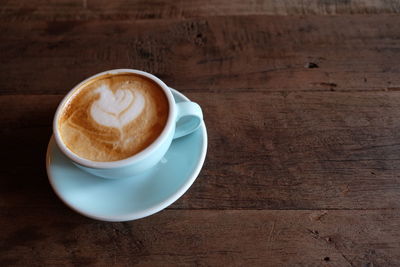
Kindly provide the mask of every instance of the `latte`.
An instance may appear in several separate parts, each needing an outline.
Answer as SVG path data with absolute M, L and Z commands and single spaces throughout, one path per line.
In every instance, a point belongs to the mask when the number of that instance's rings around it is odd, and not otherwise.
M 121 73 L 117 74 L 107 74 L 90 80 L 75 90 L 63 108 L 57 122 L 58 130 L 63 143 L 75 154 L 88 160 L 104 162 L 121 160 L 137 154 L 153 143 L 161 133 L 165 126 L 168 118 L 169 108 L 167 97 L 160 86 L 149 78 L 133 73 Z

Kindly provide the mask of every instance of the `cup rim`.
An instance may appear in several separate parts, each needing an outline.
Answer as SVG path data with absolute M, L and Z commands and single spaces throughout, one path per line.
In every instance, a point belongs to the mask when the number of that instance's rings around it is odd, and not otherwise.
M 53 120 L 53 131 L 57 145 L 60 149 L 69 159 L 78 164 L 88 168 L 105 169 L 117 168 L 126 166 L 142 160 L 149 156 L 152 152 L 162 145 L 165 140 L 168 136 L 175 123 L 176 112 L 175 101 L 169 87 L 164 82 L 154 75 L 144 71 L 133 69 L 113 69 L 98 73 L 87 78 L 73 87 L 64 97 L 59 104 L 55 113 Z M 59 117 L 63 109 L 70 99 L 82 85 L 100 76 L 110 74 L 120 74 L 123 73 L 131 73 L 143 76 L 151 80 L 160 86 L 168 100 L 169 108 L 169 112 L 166 124 L 160 135 L 148 146 L 145 149 L 134 155 L 121 160 L 104 162 L 88 160 L 79 156 L 70 150 L 63 142 L 57 127 Z

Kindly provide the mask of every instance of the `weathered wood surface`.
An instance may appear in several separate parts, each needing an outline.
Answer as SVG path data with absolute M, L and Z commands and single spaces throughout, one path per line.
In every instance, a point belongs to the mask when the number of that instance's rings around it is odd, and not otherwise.
M 202 17 L 236 15 L 314 15 L 357 14 L 387 14 L 400 13 L 400 3 L 396 0 L 268 0 L 264 1 L 218 0 L 207 0 L 203 1 L 191 0 L 180 1 L 166 0 L 155 1 L 131 0 L 67 0 L 55 1 L 33 0 L 28 1 L 22 0 L 0 0 L 0 20 L 17 21 L 45 20 L 49 21 L 84 20 L 109 20 L 132 19 L 157 19 L 176 18 L 181 19 L 197 17 Z
M 16 209 L 0 213 L 5 219 L 1 220 L 0 265 L 40 266 L 68 265 L 131 266 L 136 264 L 140 266 L 227 266 L 398 266 L 400 262 L 399 242 L 400 238 L 400 217 L 397 212 L 387 211 L 254 211 L 180 211 L 168 210 L 145 219 L 127 223 L 104 223 L 82 218 L 76 214 L 66 214 L 60 208 L 46 209 Z M 26 213 L 23 218 L 20 213 Z
M 0 94 L 64 94 L 78 82 L 94 73 L 113 68 L 126 67 L 142 69 L 157 75 L 170 85 L 186 93 L 197 91 L 230 93 L 234 92 L 330 91 L 394 91 L 400 89 L 399 61 L 400 17 L 391 15 L 343 15 L 339 16 L 309 16 L 305 17 L 291 16 L 249 16 L 217 17 L 186 20 L 115 21 L 61 22 L 30 21 L 17 23 L 10 21 L 0 23 L 0 49 L 1 55 L 0 74 Z M 318 68 L 306 68 L 310 63 L 315 63 Z
M 239 92 L 215 93 L 190 91 L 187 95 L 202 105 L 209 134 L 209 148 L 205 166 L 199 178 L 188 193 L 171 207 L 181 209 L 369 209 L 385 209 L 400 208 L 400 146 L 399 142 L 400 108 L 400 92 L 295 92 L 289 93 Z M 0 179 L 0 187 L 5 191 L 2 196 L 7 201 L 6 206 L 46 206 L 50 204 L 46 175 L 42 167 L 45 149 L 51 131 L 50 127 L 52 116 L 61 96 L 30 95 L 26 96 L 5 96 L 0 96 L 0 103 L 5 112 L 0 112 L 0 126 L 9 130 L 2 133 L 3 161 L 9 166 L 22 155 L 19 161 L 25 168 L 13 170 L 13 179 Z M 15 197 L 15 191 L 9 188 L 24 188 L 23 196 Z M 39 191 L 48 198 L 30 201 Z M 9 170 L 5 168 L 3 176 L 7 177 Z
M 395 1 L 299 1 L 228 1 L 182 1 L 178 3 L 163 1 L 150 3 L 143 1 L 29 1 L 0 1 L 0 162 L 0 265 L 72 265 L 81 264 L 104 265 L 231 265 L 384 266 L 400 264 L 399 210 L 400 206 L 400 32 L 399 4 Z M 185 195 L 165 211 L 145 219 L 127 223 L 106 223 L 89 220 L 71 211 L 58 200 L 49 186 L 44 166 L 46 146 L 51 134 L 52 115 L 63 95 L 79 81 L 97 72 L 120 67 L 136 68 L 151 72 L 202 105 L 209 134 L 209 147 L 205 165 L 196 182 Z

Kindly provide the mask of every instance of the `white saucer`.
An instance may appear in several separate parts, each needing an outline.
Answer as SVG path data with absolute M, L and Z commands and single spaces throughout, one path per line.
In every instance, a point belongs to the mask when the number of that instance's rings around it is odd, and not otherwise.
M 154 168 L 139 176 L 116 180 L 100 178 L 87 173 L 73 165 L 59 150 L 52 137 L 48 146 L 46 161 L 47 171 L 50 183 L 58 197 L 70 208 L 83 215 L 94 219 L 106 221 L 127 221 L 142 218 L 153 214 L 169 206 L 186 192 L 199 174 L 205 159 L 207 148 L 207 132 L 204 124 L 192 134 L 175 140 L 162 160 Z M 176 102 L 190 101 L 185 96 L 171 88 Z

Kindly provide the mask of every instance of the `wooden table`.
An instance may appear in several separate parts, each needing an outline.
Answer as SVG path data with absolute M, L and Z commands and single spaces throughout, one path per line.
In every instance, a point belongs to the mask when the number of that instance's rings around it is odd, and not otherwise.
M 283 1 L 193 1 L 100 1 L 82 0 L 44 1 L 0 0 L 0 11 L 0 261 L 0 266 L 90 265 L 151 266 L 181 265 L 244 266 L 396 266 L 400 265 L 400 22 L 400 4 L 396 1 L 291 0 Z M 152 216 L 132 222 L 110 223 L 88 219 L 67 208 L 54 194 L 48 182 L 45 167 L 45 152 L 51 133 L 52 116 L 63 95 L 84 78 L 101 71 L 123 67 L 141 69 L 152 73 L 203 106 L 209 137 L 208 153 L 204 167 L 195 183 L 185 195 L 167 209 Z

